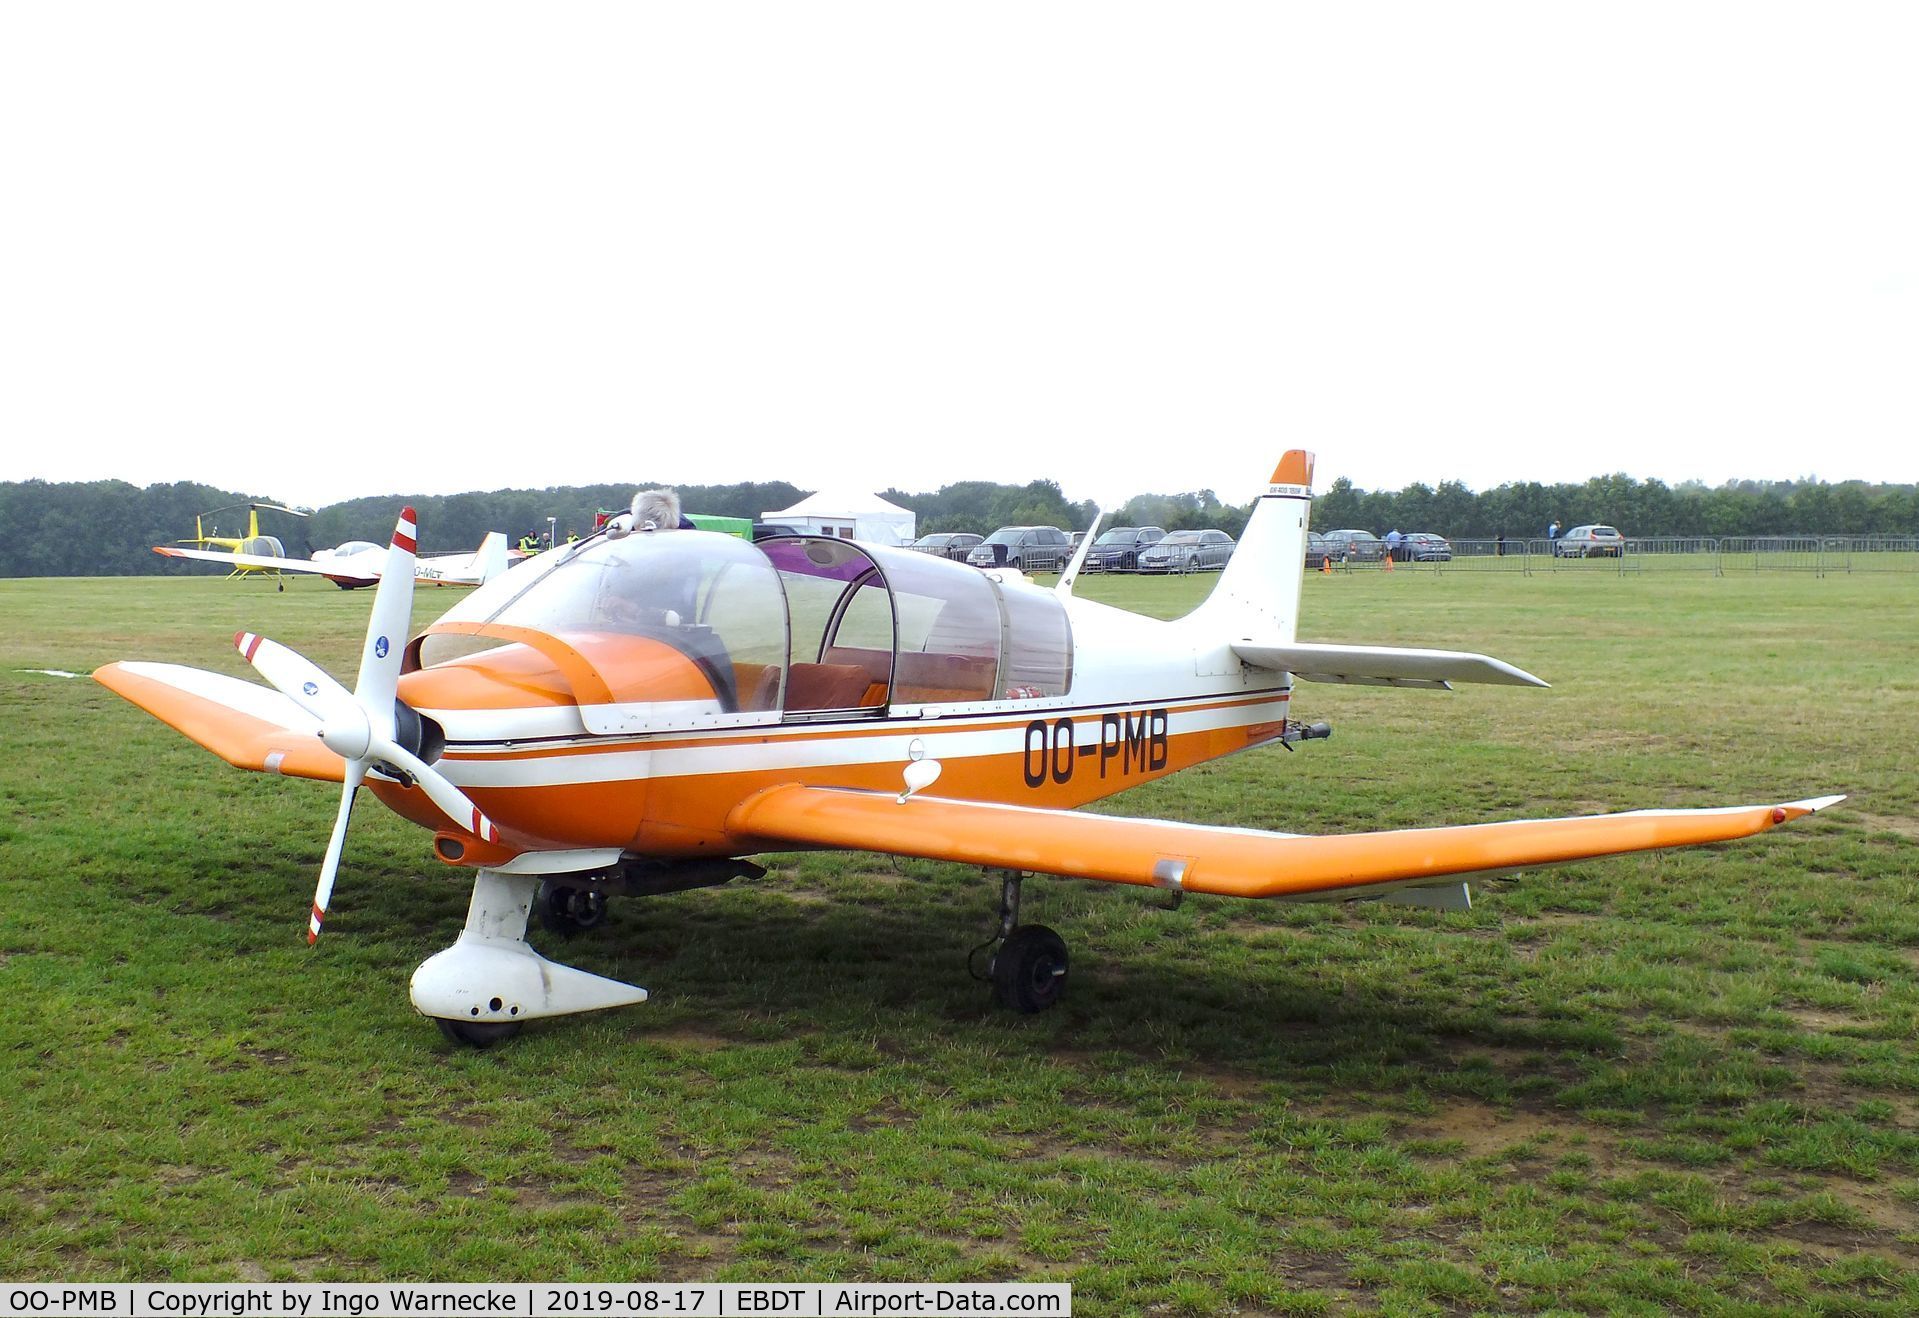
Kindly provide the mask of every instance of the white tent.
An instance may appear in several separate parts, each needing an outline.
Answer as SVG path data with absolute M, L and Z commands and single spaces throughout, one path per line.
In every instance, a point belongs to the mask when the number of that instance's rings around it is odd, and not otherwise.
M 912 510 L 898 506 L 872 493 L 847 490 L 821 490 L 787 509 L 764 512 L 759 520 L 790 526 L 801 532 L 862 540 L 884 545 L 908 544 L 915 538 L 916 515 Z

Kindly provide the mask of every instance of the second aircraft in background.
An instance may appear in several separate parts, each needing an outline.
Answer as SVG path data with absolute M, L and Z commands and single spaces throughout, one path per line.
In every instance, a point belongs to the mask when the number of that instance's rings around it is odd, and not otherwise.
M 377 584 L 387 558 L 387 547 L 364 541 L 349 541 L 333 549 L 318 550 L 309 558 L 156 545 L 155 552 L 170 557 L 192 559 L 230 565 L 235 571 L 286 572 L 322 575 L 345 590 Z M 487 534 L 476 551 L 416 558 L 413 565 L 415 581 L 441 585 L 478 586 L 501 574 L 524 554 L 508 550 L 504 534 L 494 532 Z

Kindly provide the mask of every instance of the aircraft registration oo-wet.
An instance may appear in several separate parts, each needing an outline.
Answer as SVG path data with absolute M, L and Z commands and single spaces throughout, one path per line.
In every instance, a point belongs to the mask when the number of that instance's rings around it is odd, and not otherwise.
M 630 517 L 494 575 L 409 642 L 416 534 L 412 509 L 402 511 L 379 580 L 353 691 L 292 650 L 247 632 L 235 644 L 271 687 L 177 665 L 124 661 L 98 669 L 98 680 L 237 766 L 344 785 L 311 912 L 309 939 L 319 936 L 357 789 L 429 830 L 438 860 L 475 871 L 467 922 L 455 942 L 416 969 L 411 1001 L 454 1039 L 485 1046 L 533 1019 L 643 1002 L 646 990 L 545 960 L 525 940 L 530 913 L 565 932 L 601 922 L 608 897 L 677 891 L 762 872 L 744 858 L 772 850 L 842 847 L 964 863 L 1004 872 L 991 975 L 1005 1004 L 1027 1013 L 1052 1006 L 1064 989 L 1069 957 L 1057 933 L 1019 920 L 1020 878 L 1030 871 L 1244 898 L 1327 900 L 1381 897 L 1456 910 L 1469 904 L 1468 876 L 1750 835 L 1844 799 L 1521 821 L 1317 837 L 1072 812 L 1071 808 L 1207 760 L 1268 743 L 1296 744 L 1331 734 L 1288 716 L 1296 680 L 1443 689 L 1458 681 L 1541 687 L 1539 678 L 1479 653 L 1297 642 L 1313 456 L 1286 453 L 1211 595 L 1184 619 L 1149 619 L 1072 594 L 1090 533 L 1054 588 L 904 550 L 807 535 L 758 542 L 698 531 L 633 531 Z

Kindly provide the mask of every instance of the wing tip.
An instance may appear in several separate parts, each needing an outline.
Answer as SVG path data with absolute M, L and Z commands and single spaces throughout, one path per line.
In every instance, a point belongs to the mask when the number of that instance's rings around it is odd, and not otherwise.
M 1806 816 L 1833 806 L 1847 799 L 1847 794 L 1833 794 L 1781 804 L 1775 808 L 1776 822 L 1784 822 Z

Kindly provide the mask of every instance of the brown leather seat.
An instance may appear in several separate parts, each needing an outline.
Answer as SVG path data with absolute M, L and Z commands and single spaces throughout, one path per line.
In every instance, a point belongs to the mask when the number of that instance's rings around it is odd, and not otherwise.
M 736 688 L 739 694 L 739 709 L 744 712 L 767 711 L 778 708 L 780 669 L 774 665 L 735 664 Z
M 866 669 L 860 665 L 796 663 L 789 666 L 785 707 L 788 711 L 850 709 L 859 707 L 871 684 Z

